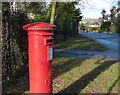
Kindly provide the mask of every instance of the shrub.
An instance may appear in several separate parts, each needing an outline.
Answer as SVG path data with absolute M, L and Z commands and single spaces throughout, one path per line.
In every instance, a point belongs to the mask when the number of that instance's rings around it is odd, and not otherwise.
M 90 27 L 89 30 L 91 32 L 93 32 L 93 30 L 99 30 L 99 27 Z
M 82 24 L 84 23 L 80 24 L 80 29 L 83 30 L 86 28 L 84 24 Z
M 103 22 L 101 26 L 101 30 L 104 31 L 108 31 L 106 32 L 110 31 L 111 23 L 110 21 L 105 21 L 107 22 Z

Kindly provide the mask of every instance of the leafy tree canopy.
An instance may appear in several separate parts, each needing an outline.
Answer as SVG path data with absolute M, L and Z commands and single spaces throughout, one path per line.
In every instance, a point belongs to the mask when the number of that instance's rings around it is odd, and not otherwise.
M 80 9 L 76 9 L 75 6 L 76 3 L 72 2 L 57 2 L 56 8 L 55 12 L 56 10 L 55 18 L 59 18 L 68 20 L 77 21 L 81 20 L 82 18 L 82 16 L 80 16 L 81 12 L 81 10 Z M 48 9 L 49 13 L 48 11 L 48 15 L 50 15 L 51 9 L 51 3 L 50 6 Z
M 9 10 L 10 7 L 10 3 L 8 2 L 2 2 L 0 6 L 1 6 L 2 10 Z
M 30 6 L 28 7 L 32 13 L 36 14 L 34 15 L 42 14 L 42 11 L 41 11 L 43 7 L 41 4 L 42 3 L 36 2 L 32 2 L 28 5 Z

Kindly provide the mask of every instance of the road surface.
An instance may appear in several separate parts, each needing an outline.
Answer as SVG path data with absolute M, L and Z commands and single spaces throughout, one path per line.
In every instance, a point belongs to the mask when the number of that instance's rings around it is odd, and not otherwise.
M 98 42 L 107 48 L 109 49 L 106 51 L 97 51 L 81 50 L 73 50 L 63 49 L 55 50 L 55 56 L 61 57 L 65 57 L 80 58 L 84 58 L 82 59 L 87 58 L 101 59 L 108 60 L 119 60 L 119 50 L 120 52 L 119 44 L 118 44 L 120 41 L 119 35 L 118 34 L 114 34 L 100 33 L 80 33 L 80 34 L 90 38 Z

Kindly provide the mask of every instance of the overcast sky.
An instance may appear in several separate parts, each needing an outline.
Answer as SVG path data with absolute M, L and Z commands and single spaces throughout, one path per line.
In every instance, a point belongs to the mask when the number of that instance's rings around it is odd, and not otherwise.
M 106 13 L 110 14 L 110 10 L 113 5 L 116 5 L 116 2 L 119 0 L 90 0 L 89 4 L 87 4 L 84 8 L 83 10 L 82 8 L 82 13 L 84 18 L 95 18 L 102 17 L 101 13 L 102 9 L 105 9 L 106 11 Z

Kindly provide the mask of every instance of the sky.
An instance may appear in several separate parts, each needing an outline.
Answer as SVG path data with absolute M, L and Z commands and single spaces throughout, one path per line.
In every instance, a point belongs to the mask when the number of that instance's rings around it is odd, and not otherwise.
M 110 14 L 110 10 L 112 6 L 116 5 L 116 2 L 119 0 L 91 0 L 87 3 L 89 4 L 85 4 L 85 7 L 80 10 L 82 10 L 82 14 L 84 18 L 95 18 L 99 19 L 97 18 L 102 17 L 101 13 L 102 9 L 105 9 L 106 10 L 106 14 Z M 77 7 L 79 7 L 78 5 Z
M 80 5 L 77 5 L 76 8 L 80 8 L 82 12 L 83 18 L 83 19 L 88 18 L 92 18 L 99 19 L 97 18 L 102 17 L 102 14 L 101 13 L 104 8 L 106 10 L 106 14 L 110 14 L 110 8 L 111 10 L 112 6 L 116 6 L 116 5 L 118 1 L 119 0 L 88 0 L 88 4 L 85 2 L 84 1 L 85 5 L 84 6 L 86 7 L 80 7 Z M 48 0 L 46 1 L 50 1 L 52 0 Z M 87 0 L 82 0 L 85 1 Z

